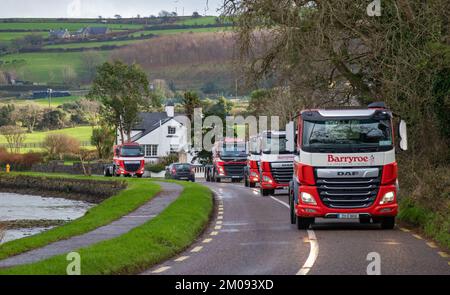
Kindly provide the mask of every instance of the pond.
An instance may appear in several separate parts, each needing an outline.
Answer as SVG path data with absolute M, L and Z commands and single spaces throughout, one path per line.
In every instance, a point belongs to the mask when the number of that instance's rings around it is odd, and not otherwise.
M 88 209 L 95 205 L 87 202 L 58 198 L 48 198 L 39 196 L 27 195 L 22 195 L 11 193 L 0 193 L 0 222 L 9 221 L 7 222 L 21 221 L 22 224 L 27 221 L 31 224 L 35 221 L 43 221 L 47 220 L 52 221 L 68 221 L 76 219 L 84 215 Z M 31 226 L 24 228 L 15 228 L 7 230 L 3 239 L 1 242 L 4 242 L 36 234 L 49 229 L 53 227 Z

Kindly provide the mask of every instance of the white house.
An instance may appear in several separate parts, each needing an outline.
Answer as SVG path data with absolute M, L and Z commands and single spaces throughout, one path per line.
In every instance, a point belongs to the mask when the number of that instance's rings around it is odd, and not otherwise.
M 131 141 L 136 142 L 144 147 L 146 162 L 156 162 L 161 158 L 166 156 L 171 153 L 177 153 L 180 157 L 179 162 L 186 162 L 191 160 L 190 154 L 188 153 L 189 147 L 187 140 L 187 128 L 182 124 L 182 120 L 176 116 L 184 116 L 181 114 L 175 114 L 173 104 L 167 104 L 164 112 L 140 113 L 140 123 L 132 130 L 131 137 L 132 135 Z M 121 141 L 119 136 L 117 142 L 121 143 Z

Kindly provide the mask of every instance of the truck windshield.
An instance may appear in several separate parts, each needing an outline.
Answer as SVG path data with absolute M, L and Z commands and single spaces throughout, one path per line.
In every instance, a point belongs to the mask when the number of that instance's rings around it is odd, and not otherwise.
M 393 146 L 391 123 L 390 120 L 384 120 L 366 119 L 362 120 L 354 119 L 348 120 L 311 121 L 304 121 L 303 127 L 302 144 L 302 149 L 308 152 L 371 152 L 392 150 Z
M 287 139 L 283 136 L 273 136 L 269 137 L 266 137 L 263 141 L 262 145 L 262 149 L 263 153 L 268 154 L 279 154 L 288 153 L 290 152 L 286 150 L 286 145 Z
M 142 147 L 138 146 L 125 146 L 121 148 L 121 153 L 120 153 L 122 157 L 139 157 L 143 156 L 143 152 Z
M 221 148 L 220 155 L 222 157 L 245 157 L 247 156 L 246 152 L 246 148 L 244 143 L 224 143 Z

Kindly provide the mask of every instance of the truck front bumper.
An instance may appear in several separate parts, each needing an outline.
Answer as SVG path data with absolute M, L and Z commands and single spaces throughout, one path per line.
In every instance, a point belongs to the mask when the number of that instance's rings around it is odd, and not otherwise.
M 299 197 L 298 204 L 295 205 L 295 210 L 298 217 L 315 217 L 334 218 L 338 218 L 339 214 L 345 213 L 366 215 L 373 216 L 396 216 L 398 213 L 397 194 L 395 185 L 389 185 L 385 186 L 380 186 L 377 197 L 371 206 L 363 208 L 332 208 L 324 205 L 320 198 L 316 187 L 312 186 L 300 186 L 298 194 Z M 317 204 L 305 204 L 300 197 L 301 192 L 306 192 L 313 196 Z M 389 192 L 393 192 L 395 196 L 394 201 L 386 204 L 379 204 L 384 195 Z

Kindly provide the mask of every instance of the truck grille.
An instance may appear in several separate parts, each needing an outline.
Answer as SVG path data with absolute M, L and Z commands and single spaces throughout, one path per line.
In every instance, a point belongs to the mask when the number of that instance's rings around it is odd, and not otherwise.
M 277 183 L 287 184 L 292 180 L 293 174 L 293 167 L 292 163 L 288 162 L 286 163 L 272 163 L 271 165 L 271 169 L 272 175 L 274 179 Z
M 368 177 L 319 177 L 317 172 L 321 169 L 316 169 L 316 182 L 319 195 L 325 206 L 332 208 L 363 208 L 370 207 L 374 202 L 378 193 L 380 182 L 380 177 L 379 168 L 368 168 L 373 172 L 365 175 Z M 347 171 L 364 171 L 364 169 L 344 169 Z M 328 171 L 332 171 L 332 169 L 325 169 Z M 331 172 L 329 176 L 334 176 Z M 338 171 L 341 169 L 336 169 L 334 170 Z
M 134 172 L 138 171 L 141 165 L 139 164 L 141 163 L 124 163 L 125 170 L 128 172 Z
M 244 171 L 244 167 L 247 165 L 244 163 L 242 164 L 225 164 L 224 167 L 226 175 L 231 177 L 234 176 L 242 176 L 243 178 Z

